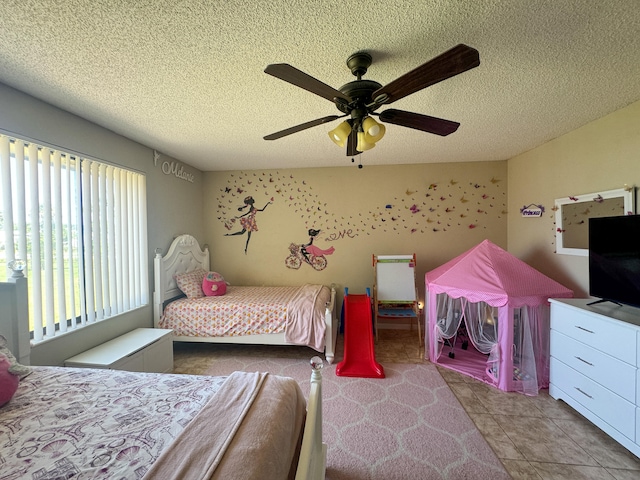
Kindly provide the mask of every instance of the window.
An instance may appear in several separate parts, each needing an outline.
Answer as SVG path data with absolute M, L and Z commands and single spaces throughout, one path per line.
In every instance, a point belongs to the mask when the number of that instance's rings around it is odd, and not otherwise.
M 12 275 L 7 264 L 14 259 L 26 260 L 29 291 L 29 318 L 33 341 L 37 342 L 148 304 L 148 264 L 146 222 L 146 180 L 143 174 L 47 146 L 0 134 L 0 282 Z

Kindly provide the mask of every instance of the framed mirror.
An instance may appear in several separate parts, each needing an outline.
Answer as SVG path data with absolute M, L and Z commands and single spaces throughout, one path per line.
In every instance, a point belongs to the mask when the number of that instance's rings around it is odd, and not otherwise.
M 627 188 L 566 197 L 555 200 L 556 240 L 556 253 L 573 255 L 588 256 L 588 219 L 592 217 L 600 217 L 626 215 L 634 214 L 635 210 L 634 193 L 634 187 L 625 187 Z

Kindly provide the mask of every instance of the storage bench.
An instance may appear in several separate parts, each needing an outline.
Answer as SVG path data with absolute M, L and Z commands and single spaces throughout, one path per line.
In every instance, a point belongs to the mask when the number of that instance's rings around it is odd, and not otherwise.
M 173 332 L 171 329 L 139 328 L 86 351 L 68 359 L 64 362 L 66 367 L 74 367 L 108 369 L 124 370 L 128 371 L 165 373 L 173 371 L 173 349 L 172 336 Z

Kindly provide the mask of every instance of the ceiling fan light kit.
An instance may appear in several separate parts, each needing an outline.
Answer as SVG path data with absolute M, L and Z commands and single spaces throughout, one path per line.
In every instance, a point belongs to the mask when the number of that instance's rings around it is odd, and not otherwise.
M 362 131 L 357 131 L 357 140 L 356 151 L 361 152 L 373 148 L 378 141 L 384 136 L 386 130 L 383 124 L 378 123 L 371 117 L 365 117 L 362 123 Z M 328 132 L 329 138 L 340 147 L 344 147 L 348 141 L 352 128 L 348 121 L 343 121 L 334 129 Z
M 336 89 L 287 64 L 273 64 L 267 66 L 264 72 L 324 98 L 334 103 L 337 109 L 345 115 L 329 116 L 314 120 L 265 136 L 264 140 L 274 140 L 346 116 L 351 117 L 329 132 L 329 138 L 340 147 L 346 146 L 346 156 L 353 156 L 370 149 L 385 135 L 386 127 L 371 117 L 378 114 L 380 121 L 443 136 L 449 135 L 457 130 L 460 123 L 421 114 L 394 109 L 387 109 L 379 114 L 374 113 L 377 109 L 441 81 L 476 67 L 480 64 L 479 54 L 477 50 L 464 44 L 460 44 L 383 86 L 375 81 L 361 79 L 373 61 L 371 55 L 366 52 L 356 52 L 347 59 L 347 65 L 356 79 Z

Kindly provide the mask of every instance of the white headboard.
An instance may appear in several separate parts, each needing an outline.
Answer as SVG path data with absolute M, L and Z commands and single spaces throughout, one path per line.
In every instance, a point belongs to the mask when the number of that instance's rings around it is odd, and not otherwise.
M 208 247 L 201 249 L 196 239 L 192 235 L 184 234 L 174 239 L 166 255 L 162 256 L 161 252 L 156 251 L 154 259 L 154 325 L 157 325 L 162 314 L 164 302 L 182 295 L 175 282 L 174 275 L 199 269 L 210 270 L 210 260 Z

